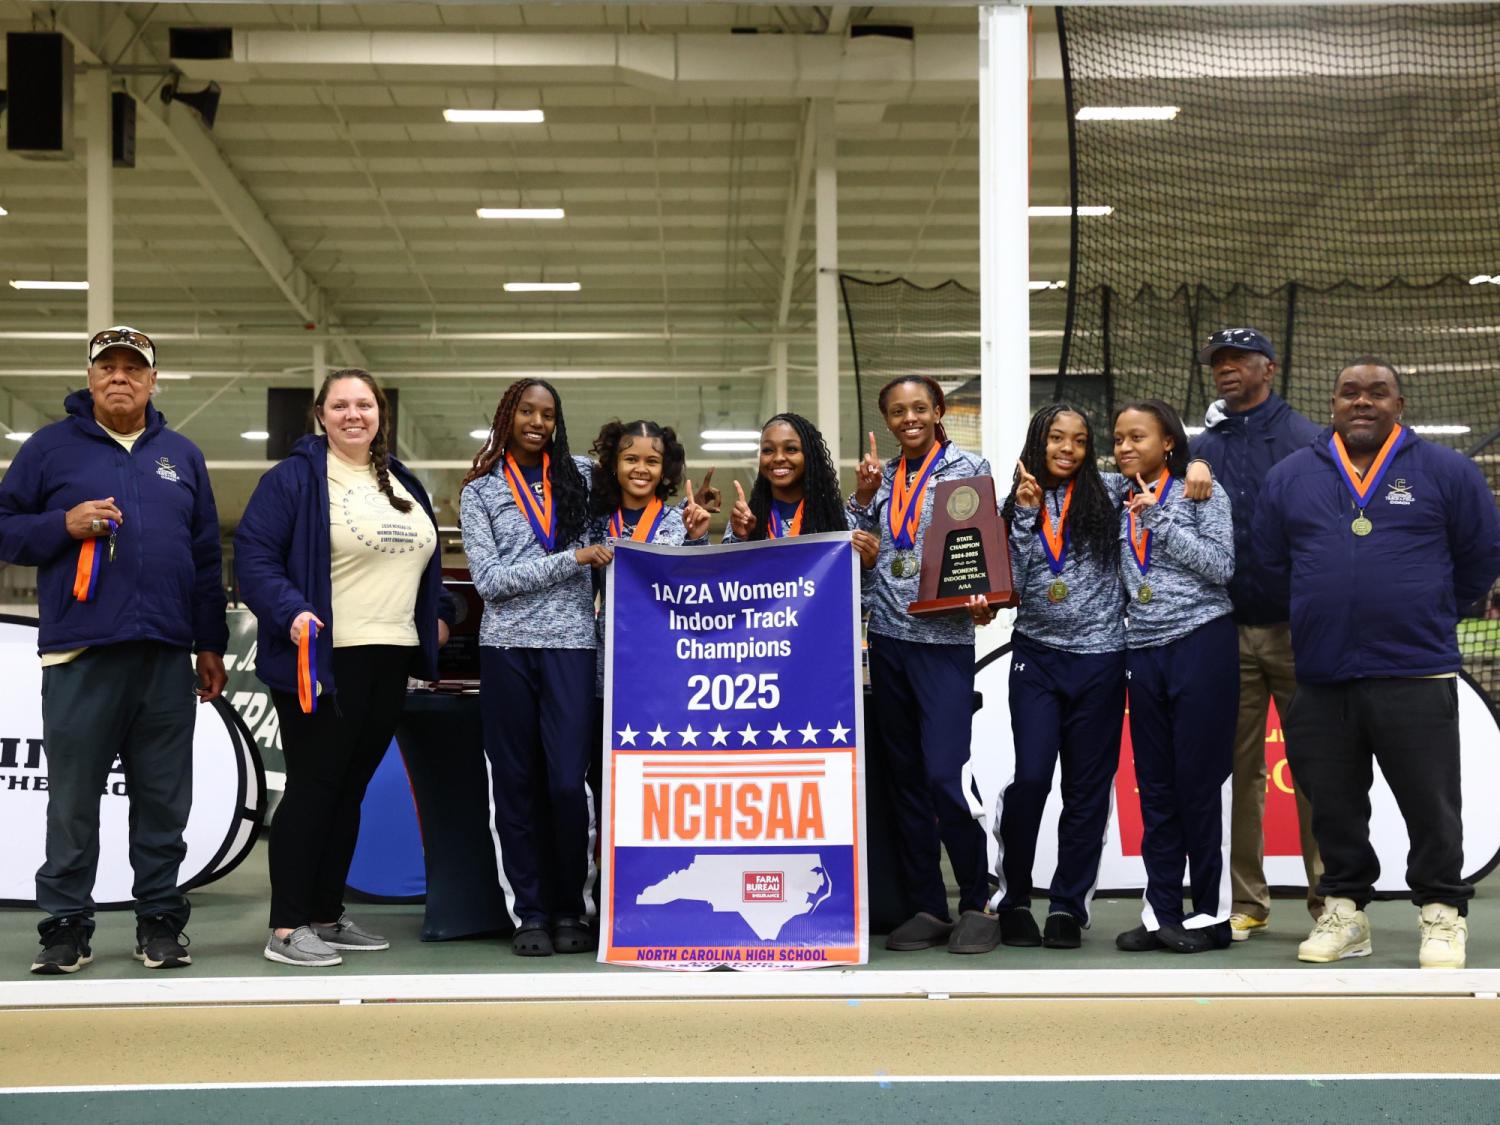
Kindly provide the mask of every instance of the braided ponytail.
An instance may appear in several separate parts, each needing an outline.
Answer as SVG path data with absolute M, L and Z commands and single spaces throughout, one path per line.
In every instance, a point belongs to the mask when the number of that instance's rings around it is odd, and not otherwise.
M 413 501 L 396 495 L 390 480 L 389 468 L 388 425 L 389 409 L 387 397 L 374 378 L 369 372 L 356 368 L 345 368 L 330 373 L 325 379 L 315 399 L 315 416 L 322 425 L 321 413 L 331 386 L 338 380 L 356 379 L 365 384 L 376 400 L 379 422 L 370 446 L 371 466 L 376 476 L 378 487 L 395 510 L 404 514 L 412 511 Z
M 378 488 L 387 498 L 394 509 L 404 514 L 412 511 L 413 505 L 411 500 L 396 495 L 391 484 L 389 472 L 390 455 L 388 450 L 384 424 L 383 422 L 370 446 L 372 468 L 376 474 Z

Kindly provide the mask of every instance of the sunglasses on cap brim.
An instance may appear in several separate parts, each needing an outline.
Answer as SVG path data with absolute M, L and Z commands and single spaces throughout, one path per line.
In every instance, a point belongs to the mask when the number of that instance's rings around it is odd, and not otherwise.
M 151 340 L 143 334 L 135 331 L 122 331 L 111 329 L 98 332 L 89 343 L 91 352 L 98 348 L 119 345 L 125 345 L 149 351 L 154 353 L 154 346 Z

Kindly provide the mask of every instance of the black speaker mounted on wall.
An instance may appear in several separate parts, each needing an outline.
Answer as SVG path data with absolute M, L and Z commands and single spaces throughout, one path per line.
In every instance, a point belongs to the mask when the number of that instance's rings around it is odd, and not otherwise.
M 112 163 L 115 168 L 134 168 L 136 164 L 136 105 L 133 97 L 123 92 L 115 92 L 111 94 L 112 148 Z
M 6 137 L 6 148 L 24 157 L 39 159 L 66 159 L 72 156 L 74 85 L 72 44 L 59 32 L 7 32 L 6 82 L 8 99 Z

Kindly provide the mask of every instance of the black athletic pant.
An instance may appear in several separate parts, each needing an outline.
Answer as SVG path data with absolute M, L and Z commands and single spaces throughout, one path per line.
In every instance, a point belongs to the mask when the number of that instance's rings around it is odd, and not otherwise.
M 374 645 L 333 649 L 334 698 L 320 698 L 316 713 L 304 715 L 295 694 L 271 692 L 280 725 L 286 765 L 286 788 L 274 815 L 269 852 L 269 871 L 272 889 L 269 923 L 272 928 L 295 928 L 315 922 L 335 922 L 343 912 L 343 893 L 359 830 L 361 804 L 369 782 L 389 747 L 404 700 L 412 648 Z
M 195 678 L 188 650 L 151 642 L 132 642 L 90 648 L 74 661 L 42 669 L 42 713 L 48 776 L 46 859 L 36 877 L 37 905 L 49 915 L 39 928 L 46 932 L 61 917 L 80 916 L 92 933 L 94 905 L 92 895 L 99 859 L 101 797 L 117 754 L 120 759 L 129 807 L 129 856 L 134 874 L 133 894 L 137 916 L 166 915 L 180 930 L 188 920 L 190 904 L 178 888 L 179 867 L 187 851 L 183 836 L 192 801 L 193 734 L 196 720 Z
M 1313 832 L 1324 858 L 1325 871 L 1317 889 L 1321 895 L 1351 898 L 1361 910 L 1371 899 L 1380 868 L 1369 834 L 1373 765 L 1377 763 L 1395 798 L 1407 828 L 1410 842 L 1406 876 L 1414 904 L 1445 903 L 1465 913 L 1474 888 L 1461 877 L 1463 863 L 1457 680 L 1382 678 L 1331 684 L 1299 684 L 1286 720 L 1288 755 L 1297 784 L 1305 789 L 1313 805 Z

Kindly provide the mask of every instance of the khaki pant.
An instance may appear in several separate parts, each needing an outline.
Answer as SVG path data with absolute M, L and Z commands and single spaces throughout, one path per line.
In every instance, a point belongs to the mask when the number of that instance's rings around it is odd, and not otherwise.
M 1265 735 L 1269 700 L 1274 697 L 1284 730 L 1296 686 L 1293 655 L 1288 624 L 1260 627 L 1239 625 L 1240 694 L 1233 769 L 1231 859 L 1233 910 L 1261 920 L 1269 916 L 1270 898 L 1264 874 L 1264 819 L 1267 782 Z M 1322 901 L 1315 891 L 1324 867 L 1312 831 L 1311 808 L 1299 785 L 1296 792 L 1301 848 L 1308 883 L 1307 906 L 1314 919 L 1322 913 Z

